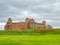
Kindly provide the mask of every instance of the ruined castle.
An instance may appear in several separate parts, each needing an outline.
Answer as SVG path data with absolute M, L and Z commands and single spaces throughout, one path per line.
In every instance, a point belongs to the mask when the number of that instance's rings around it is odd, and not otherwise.
M 28 18 L 27 19 L 26 17 L 25 22 L 20 22 L 16 23 L 18 22 L 14 23 L 13 23 L 11 18 L 9 18 L 6 25 L 5 26 L 5 30 L 18 30 L 31 29 L 37 29 L 46 28 L 46 21 L 42 21 L 42 23 L 38 23 L 34 21 L 36 20 Z M 48 28 L 51 28 L 51 26 L 48 26 Z

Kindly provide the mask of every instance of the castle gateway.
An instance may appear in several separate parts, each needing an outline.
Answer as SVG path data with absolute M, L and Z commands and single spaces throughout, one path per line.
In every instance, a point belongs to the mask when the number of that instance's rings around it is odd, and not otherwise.
M 25 22 L 20 22 L 16 23 L 18 22 L 14 23 L 13 23 L 11 18 L 9 18 L 7 24 L 5 26 L 5 30 L 18 30 L 31 29 L 35 29 L 39 28 L 37 29 L 42 28 L 46 28 L 46 21 L 42 21 L 42 23 L 38 23 L 34 21 L 36 20 L 28 18 L 27 19 L 26 17 Z

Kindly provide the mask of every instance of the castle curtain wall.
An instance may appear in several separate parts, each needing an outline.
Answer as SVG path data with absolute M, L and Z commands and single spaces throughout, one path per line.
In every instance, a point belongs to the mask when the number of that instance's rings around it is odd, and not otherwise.
M 34 19 L 26 18 L 25 22 L 23 22 L 13 23 L 11 18 L 9 18 L 7 24 L 5 26 L 5 30 L 18 30 L 31 29 L 42 28 L 46 28 L 46 22 L 44 21 L 41 23 L 34 22 L 36 21 Z

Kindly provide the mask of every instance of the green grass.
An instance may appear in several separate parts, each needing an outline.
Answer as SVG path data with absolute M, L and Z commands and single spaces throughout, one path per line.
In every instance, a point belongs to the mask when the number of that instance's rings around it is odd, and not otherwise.
M 60 45 L 60 34 L 51 34 L 49 35 L 0 35 L 0 45 Z
M 60 29 L 28 29 L 26 30 L 0 30 L 0 45 L 60 45 Z

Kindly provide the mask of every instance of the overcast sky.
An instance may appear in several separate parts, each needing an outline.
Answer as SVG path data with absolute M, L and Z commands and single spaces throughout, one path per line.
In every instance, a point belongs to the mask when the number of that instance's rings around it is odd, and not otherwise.
M 37 21 L 40 22 L 44 20 L 48 21 L 47 22 L 47 24 L 49 24 L 53 26 L 54 27 L 60 27 L 60 0 L 0 0 L 0 29 L 4 29 L 4 26 L 7 21 L 7 20 L 10 16 L 13 20 L 14 21 L 24 21 L 25 18 L 30 17 L 28 18 L 33 18 Z

